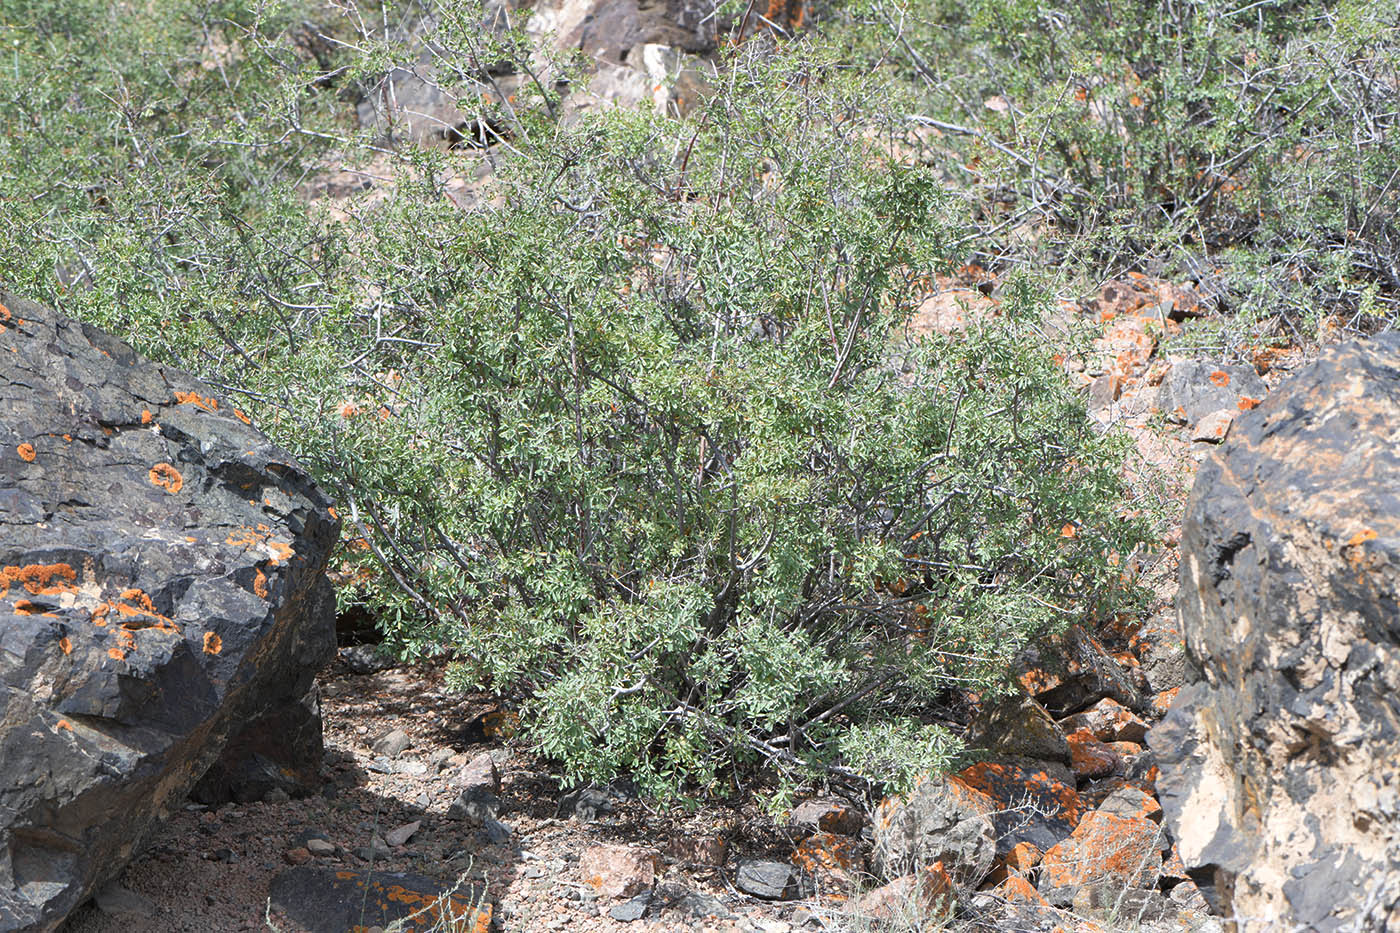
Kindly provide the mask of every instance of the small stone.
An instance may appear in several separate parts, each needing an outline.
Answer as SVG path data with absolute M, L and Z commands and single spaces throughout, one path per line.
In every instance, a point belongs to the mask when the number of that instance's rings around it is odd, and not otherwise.
M 587 847 L 580 855 L 579 870 L 581 879 L 604 897 L 631 897 L 651 889 L 661 863 L 660 854 L 653 849 L 639 849 L 621 845 L 606 844 Z
M 401 761 L 395 762 L 393 768 L 394 773 L 415 777 L 420 777 L 427 774 L 429 770 L 429 765 L 421 760 L 415 759 L 407 759 Z
M 683 837 L 674 839 L 669 843 L 666 852 L 669 857 L 680 863 L 718 867 L 724 865 L 728 852 L 728 844 L 723 836 L 717 834 L 712 836 L 692 837 Z
M 748 859 L 739 863 L 734 886 L 745 893 L 768 900 L 786 900 L 802 896 L 802 884 L 793 865 L 770 860 Z
M 1082 778 L 1093 778 L 1102 777 L 1112 774 L 1121 767 L 1121 759 L 1104 743 L 1100 741 L 1087 729 L 1081 729 L 1067 736 L 1072 758 L 1072 769 L 1075 775 Z
M 283 856 L 284 860 L 289 864 L 298 865 L 304 864 L 312 858 L 312 854 L 307 847 L 295 847 L 284 851 Z
M 381 672 L 393 666 L 394 662 L 380 651 L 379 647 L 375 645 L 360 645 L 341 648 L 338 653 L 340 658 L 353 673 L 360 675 L 368 675 Z
M 642 919 L 646 914 L 651 898 L 650 893 L 644 893 L 609 909 L 607 913 L 613 919 L 622 922 L 632 922 Z
M 472 758 L 460 771 L 456 783 L 464 790 L 481 788 L 495 794 L 500 792 L 500 778 L 496 764 L 490 753 L 483 752 Z
M 377 755 L 389 758 L 395 758 L 412 745 L 412 741 L 408 734 L 401 729 L 393 729 L 376 738 L 371 744 L 371 748 Z
M 335 856 L 337 849 L 335 844 L 327 840 L 318 838 L 311 838 L 306 841 L 305 848 L 311 855 L 319 857 L 326 857 Z
M 953 882 L 940 861 L 897 879 L 862 896 L 858 904 L 858 915 L 876 920 L 889 921 L 907 918 L 913 909 L 922 917 L 946 913 L 956 904 L 956 893 Z
M 384 839 L 390 847 L 404 846 L 421 827 L 421 821 L 415 821 L 386 832 Z
M 803 802 L 791 811 L 788 822 L 791 826 L 810 832 L 822 832 L 853 836 L 859 834 L 866 820 L 860 810 L 839 799 L 831 798 L 815 798 Z
M 1237 413 L 1222 409 L 1210 413 L 1202 417 L 1196 424 L 1191 433 L 1191 439 L 1198 442 L 1219 443 L 1225 439 Z
M 263 801 L 270 804 L 283 804 L 287 803 L 292 799 L 286 791 L 281 788 L 274 787 L 268 790 L 263 796 Z

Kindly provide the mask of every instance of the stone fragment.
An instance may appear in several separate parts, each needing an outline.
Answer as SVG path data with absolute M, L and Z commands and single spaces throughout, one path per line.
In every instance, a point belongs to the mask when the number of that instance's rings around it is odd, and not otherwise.
M 690 837 L 681 837 L 671 840 L 665 853 L 671 858 L 682 863 L 718 867 L 725 863 L 728 852 L 728 844 L 723 836 L 717 834 L 712 836 Z
M 792 862 L 816 883 L 819 889 L 826 891 L 843 891 L 851 887 L 865 870 L 865 858 L 858 844 L 851 837 L 832 833 L 816 833 L 800 842 L 792 857 Z
M 1018 659 L 1020 683 L 1054 716 L 1063 717 L 1081 711 L 1105 697 L 1110 697 L 1131 710 L 1143 707 L 1143 697 L 1132 677 L 1101 643 L 1077 624 L 1044 645 L 1027 648 Z
M 1235 418 L 1235 413 L 1228 410 L 1219 410 L 1207 414 L 1197 421 L 1191 432 L 1191 439 L 1198 442 L 1213 443 L 1221 443 L 1226 437 Z
M 1146 887 L 1155 883 L 1164 838 L 1158 825 L 1147 818 L 1125 818 L 1095 811 L 1084 817 L 1070 837 L 1045 852 L 1040 865 L 1039 891 L 1048 901 L 1057 906 L 1069 906 L 1076 892 L 1086 887 L 1103 884 L 1120 889 Z
M 1100 741 L 1087 729 L 1081 729 L 1068 735 L 1067 740 L 1072 754 L 1072 770 L 1078 778 L 1097 778 L 1112 774 L 1121 767 L 1121 759 L 1104 743 Z
M 1029 842 L 1044 851 L 1069 836 L 1087 810 L 1066 768 L 1061 775 L 1044 768 L 1031 768 L 1024 764 L 1003 761 L 978 763 L 955 775 L 955 782 L 981 795 L 983 812 L 989 812 L 994 831 L 996 853 L 1005 857 L 1018 843 Z
M 262 800 L 274 787 L 299 797 L 319 788 L 322 736 L 314 677 L 334 654 L 334 594 L 323 571 L 340 532 L 329 501 L 289 454 L 272 444 L 216 391 L 173 367 L 155 364 L 104 332 L 0 290 L 0 538 L 0 930 L 49 931 L 120 872 L 166 812 L 181 807 L 193 791 L 198 803 Z
M 914 918 L 930 918 L 949 913 L 956 907 L 956 888 L 952 878 L 939 861 L 896 879 L 863 895 L 858 902 L 856 916 L 884 922 L 899 922 Z
M 307 847 L 295 847 L 284 851 L 283 858 L 288 864 L 295 865 L 301 865 L 311 860 L 312 854 Z
M 892 879 L 909 874 L 915 867 L 940 862 L 953 877 L 972 883 L 980 879 L 990 870 L 996 851 L 996 837 L 990 817 L 996 806 L 986 795 L 972 788 L 965 782 L 939 775 L 922 779 L 909 794 L 887 798 L 877 809 L 874 820 L 874 860 L 879 876 Z
M 804 896 L 807 888 L 797 870 L 790 864 L 770 860 L 746 859 L 739 862 L 735 878 L 735 886 L 742 892 L 767 900 L 787 900 Z
M 1042 897 L 1034 885 L 1024 877 L 1014 874 L 1007 877 L 994 888 L 994 893 L 1008 903 L 1025 904 L 1040 906 L 1049 906 L 1047 901 Z
M 1178 360 L 1174 362 L 1161 387 L 1158 405 L 1168 421 L 1196 426 L 1206 416 L 1218 411 L 1240 412 L 1249 410 L 1265 398 L 1269 391 L 1252 366 L 1238 365 L 1218 366 L 1210 362 Z
M 376 645 L 358 645 L 339 648 L 338 656 L 351 672 L 360 675 L 368 675 L 381 672 L 394 666 L 394 661 Z
M 1112 698 L 1104 698 L 1084 711 L 1065 718 L 1058 725 L 1067 732 L 1088 729 L 1096 739 L 1106 743 L 1121 741 L 1140 743 L 1144 741 L 1149 725 L 1141 718 Z
M 93 899 L 95 904 L 102 913 L 129 923 L 136 921 L 148 921 L 155 916 L 155 907 L 147 898 L 113 881 L 106 884 L 98 890 Z
M 371 743 L 371 748 L 375 754 L 391 759 L 396 758 L 412 745 L 412 740 L 404 730 L 395 728 L 380 735 Z
M 1381 929 L 1400 890 L 1400 864 L 1391 845 L 1400 828 L 1395 789 L 1400 783 L 1400 620 L 1395 594 L 1400 592 L 1400 335 L 1391 333 L 1322 351 L 1320 358 L 1279 386 L 1256 408 L 1240 413 L 1225 445 L 1201 464 L 1186 510 L 1181 545 L 1181 579 L 1177 602 L 1188 652 L 1187 680 L 1165 720 L 1150 733 L 1148 742 L 1162 764 L 1157 790 L 1185 868 L 1221 878 L 1222 914 L 1250 918 L 1264 929 Z
M 1096 812 L 1124 818 L 1139 819 L 1147 819 L 1160 823 L 1162 819 L 1162 809 L 1157 800 L 1139 788 L 1129 785 L 1114 790 L 1097 808 Z
M 1071 757 L 1065 734 L 1042 706 L 1028 695 L 1015 694 L 1009 697 L 985 703 L 969 725 L 967 741 L 970 748 L 986 750 L 997 757 L 1014 756 L 1070 764 Z
M 309 933 L 344 933 L 348 930 L 395 926 L 405 933 L 428 933 L 432 930 L 450 929 L 462 933 L 489 933 L 493 909 L 482 884 L 454 885 L 418 874 L 336 870 L 306 865 L 286 870 L 272 879 L 269 891 L 272 909 L 285 915 Z
M 859 809 L 842 800 L 834 798 L 815 798 L 804 801 L 791 811 L 788 821 L 790 826 L 804 831 L 832 833 L 854 836 L 860 834 L 866 820 Z
M 495 761 L 489 752 L 482 752 L 471 759 L 462 769 L 457 778 L 456 785 L 466 791 L 480 788 L 497 795 L 500 791 L 500 777 Z
M 629 898 L 651 889 L 661 864 L 660 854 L 654 850 L 615 844 L 588 846 L 579 856 L 579 871 L 581 879 L 603 898 Z
M 414 821 L 397 827 L 385 833 L 385 841 L 392 847 L 404 846 L 421 827 L 422 821 Z
M 644 892 L 620 904 L 615 905 L 608 909 L 608 916 L 620 922 L 634 922 L 643 918 L 646 914 L 652 899 L 650 892 Z
M 331 857 L 335 855 L 337 851 L 335 844 L 326 839 L 316 838 L 312 838 L 307 840 L 304 847 L 311 855 L 319 857 Z

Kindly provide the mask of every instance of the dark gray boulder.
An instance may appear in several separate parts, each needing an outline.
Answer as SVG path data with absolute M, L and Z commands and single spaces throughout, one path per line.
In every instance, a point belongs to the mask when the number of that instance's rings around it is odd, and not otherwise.
M 339 530 L 330 505 L 299 466 L 207 387 L 179 371 L 153 364 L 96 329 L 0 291 L 0 930 L 49 930 L 139 852 L 164 814 L 210 772 L 205 799 L 245 798 L 272 788 L 303 793 L 316 783 L 322 742 L 312 679 L 334 653 L 334 599 L 323 569 Z
M 1199 876 L 1215 874 L 1226 915 L 1252 919 L 1250 929 L 1375 930 L 1400 927 L 1400 539 L 1400 334 L 1332 349 L 1238 419 L 1226 445 L 1201 467 L 1185 515 L 1178 608 L 1187 650 L 1186 683 L 1165 721 L 1148 736 L 1162 768 L 1157 790 L 1184 863 Z
M 1158 406 L 1169 421 L 1194 425 L 1213 412 L 1224 410 L 1234 414 L 1251 409 L 1267 395 L 1268 389 L 1252 367 L 1241 365 L 1219 365 L 1204 361 L 1176 361 L 1161 386 Z

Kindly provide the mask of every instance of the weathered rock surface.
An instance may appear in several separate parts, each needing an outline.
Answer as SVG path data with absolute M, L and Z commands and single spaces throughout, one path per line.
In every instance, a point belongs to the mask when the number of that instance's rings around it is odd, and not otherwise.
M 1249 410 L 1260 403 L 1268 393 L 1268 389 L 1252 367 L 1237 365 L 1218 366 L 1204 361 L 1182 361 L 1174 363 L 1162 384 L 1158 405 L 1168 420 L 1194 425 L 1216 412 L 1223 411 L 1237 414 Z
M 906 874 L 919 866 L 940 862 L 949 873 L 963 883 L 975 883 L 988 873 L 996 852 L 996 837 L 991 818 L 994 807 L 988 797 L 958 780 L 939 775 L 925 778 L 908 794 L 889 798 L 880 805 L 874 817 L 874 858 L 879 875 L 892 880 Z
M 272 880 L 270 892 L 271 906 L 314 933 L 338 933 L 387 927 L 396 921 L 403 933 L 427 933 L 431 930 L 451 929 L 471 933 L 486 933 L 490 930 L 493 909 L 480 885 L 462 889 L 419 874 L 343 871 L 301 865 L 281 873 Z
M 1188 653 L 1187 680 L 1167 718 L 1148 738 L 1162 765 L 1157 790 L 1186 868 L 1216 870 L 1224 912 L 1242 919 L 1242 929 L 1386 929 L 1400 924 L 1400 611 L 1400 334 L 1331 350 L 1237 420 L 1227 443 L 1199 472 L 1184 522 L 1179 610 Z
M 251 773 L 292 793 L 317 778 L 322 739 L 311 680 L 334 653 L 333 597 L 323 569 L 339 528 L 326 501 L 299 466 L 203 384 L 178 371 L 150 363 L 110 336 L 0 291 L 0 722 L 0 930 L 50 930 L 139 851 L 157 821 L 214 766 L 210 795 L 247 794 L 247 757 L 216 763 L 227 747 L 258 756 Z

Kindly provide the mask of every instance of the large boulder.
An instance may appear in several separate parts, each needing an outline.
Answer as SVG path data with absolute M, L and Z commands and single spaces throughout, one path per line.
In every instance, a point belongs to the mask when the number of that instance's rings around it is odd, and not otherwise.
M 1241 930 L 1400 928 L 1400 544 L 1400 334 L 1328 350 L 1254 409 L 1241 414 L 1227 443 L 1199 471 L 1184 520 L 1179 608 L 1188 657 L 1187 681 L 1165 721 L 1149 735 L 1162 769 L 1157 789 L 1185 865 L 1201 880 L 1214 873 L 1223 911 L 1240 919 Z
M 316 780 L 322 744 L 312 678 L 334 655 L 333 595 L 323 569 L 339 528 L 329 503 L 289 454 L 269 443 L 244 415 L 190 375 L 148 362 L 112 336 L 0 291 L 0 612 L 0 931 L 49 930 L 140 850 L 160 820 L 212 767 L 215 775 L 206 797 L 247 796 L 248 784 L 295 793 Z M 238 752 L 219 761 L 231 743 Z

